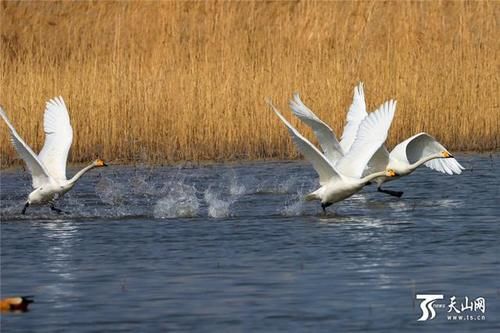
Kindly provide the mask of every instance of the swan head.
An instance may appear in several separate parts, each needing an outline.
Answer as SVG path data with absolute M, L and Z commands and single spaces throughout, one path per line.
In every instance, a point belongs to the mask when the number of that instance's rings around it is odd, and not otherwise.
M 389 177 L 393 177 L 398 176 L 396 172 L 392 169 L 387 169 L 386 172 L 386 176 Z
M 108 166 L 102 159 L 98 159 L 94 161 L 94 166 L 97 167 L 104 167 Z
M 453 155 L 447 151 L 443 151 L 442 153 L 441 151 L 441 156 L 445 158 L 453 158 Z

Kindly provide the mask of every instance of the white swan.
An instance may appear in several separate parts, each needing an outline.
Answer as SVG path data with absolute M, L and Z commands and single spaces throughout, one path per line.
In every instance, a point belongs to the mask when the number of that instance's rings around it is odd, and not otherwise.
M 389 153 L 385 145 L 381 146 L 369 161 L 364 175 L 387 170 L 393 170 L 399 177 L 380 177 L 375 179 L 378 191 L 395 196 L 401 197 L 403 192 L 381 189 L 382 184 L 387 181 L 393 180 L 411 173 L 422 164 L 434 170 L 452 175 L 461 173 L 464 169 L 445 147 L 427 133 L 422 132 L 411 137 L 399 144 Z M 332 164 L 336 164 L 340 157 L 349 152 L 356 137 L 360 124 L 367 116 L 363 85 L 361 82 L 354 90 L 353 101 L 347 114 L 347 121 L 340 143 L 336 138 L 331 128 L 318 118 L 301 100 L 299 95 L 295 94 L 290 102 L 290 106 L 294 114 L 305 123 L 312 128 L 326 156 Z M 326 152 L 325 146 L 332 147 L 336 152 Z
M 362 83 L 354 89 L 353 101 L 349 109 L 347 116 L 347 121 L 340 143 L 332 129 L 309 109 L 302 101 L 298 93 L 295 93 L 292 100 L 290 100 L 289 105 L 294 115 L 311 128 L 318 139 L 320 145 L 326 157 L 334 164 L 348 152 L 355 139 L 361 121 L 367 116 Z
M 377 110 L 363 120 L 359 127 L 358 133 L 349 152 L 334 165 L 312 144 L 298 132 L 274 106 L 269 99 L 268 101 L 270 106 L 287 127 L 290 134 L 298 149 L 312 165 L 318 174 L 321 187 L 305 197 L 306 200 L 320 200 L 322 208 L 326 212 L 325 208 L 334 203 L 352 196 L 377 177 L 393 177 L 397 175 L 392 171 L 382 171 L 362 177 L 362 174 L 368 162 L 380 146 L 384 143 L 395 112 L 396 102 L 392 101 L 386 102 Z
M 81 177 L 85 173 L 93 168 L 107 166 L 101 159 L 98 159 L 88 166 L 84 168 L 74 175 L 71 179 L 67 180 L 66 175 L 66 163 L 68 154 L 72 141 L 73 133 L 66 105 L 61 97 L 56 97 L 46 103 L 44 118 L 45 144 L 37 157 L 33 151 L 23 140 L 19 135 L 7 117 L 3 109 L 0 106 L 0 114 L 10 130 L 11 138 L 13 144 L 20 157 L 24 160 L 32 176 L 32 185 L 34 189 L 29 195 L 22 212 L 24 215 L 28 206 L 45 204 L 49 203 L 52 210 L 60 213 L 62 211 L 54 207 L 55 201 L 71 189 Z

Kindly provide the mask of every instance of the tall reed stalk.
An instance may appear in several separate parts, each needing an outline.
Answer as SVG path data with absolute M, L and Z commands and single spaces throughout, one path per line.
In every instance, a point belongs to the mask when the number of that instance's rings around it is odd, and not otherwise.
M 304 101 L 340 135 L 355 83 L 364 80 L 369 110 L 373 109 L 389 98 L 398 99 L 398 109 L 390 132 L 389 146 L 419 131 L 428 131 L 451 150 L 490 150 L 499 148 L 499 32 L 498 21 L 500 2 L 431 1 L 425 2 L 318 2 L 310 1 L 268 2 L 4 2 L 0 4 L 1 55 L 0 60 L 1 84 L 0 101 L 21 135 L 36 150 L 40 149 L 44 139 L 42 122 L 45 100 L 61 94 L 68 104 L 74 131 L 74 141 L 70 155 L 72 162 L 87 161 L 97 156 L 110 160 L 159 162 L 275 158 L 297 158 L 297 153 L 283 126 L 263 102 L 270 95 L 283 111 L 288 110 L 287 101 L 295 91 L 300 92 Z M 13 165 L 17 156 L 9 143 L 6 125 L 0 125 L 1 166 Z M 294 120 L 295 124 L 311 138 L 311 132 Z

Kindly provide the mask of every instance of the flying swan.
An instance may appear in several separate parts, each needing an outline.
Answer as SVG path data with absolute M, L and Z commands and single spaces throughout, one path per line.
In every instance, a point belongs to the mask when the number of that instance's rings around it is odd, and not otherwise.
M 368 175 L 362 176 L 364 170 L 368 162 L 374 154 L 385 141 L 395 112 L 396 102 L 391 100 L 380 106 L 378 110 L 372 113 L 361 122 L 358 134 L 349 152 L 340 158 L 335 165 L 311 143 L 298 132 L 274 106 L 269 99 L 268 104 L 286 126 L 294 142 L 298 149 L 312 165 L 319 176 L 320 188 L 307 195 L 305 200 L 320 200 L 322 209 L 326 214 L 326 208 L 336 202 L 346 199 L 359 191 L 377 177 L 393 177 L 397 175 L 392 171 L 382 171 Z
M 451 175 L 461 173 L 464 169 L 446 148 L 429 134 L 422 132 L 411 137 L 400 143 L 389 153 L 385 145 L 380 146 L 368 163 L 363 175 L 371 174 L 385 170 L 390 170 L 397 174 L 397 177 L 379 177 L 374 180 L 377 184 L 377 190 L 390 195 L 401 197 L 404 192 L 386 190 L 381 187 L 384 182 L 393 180 L 410 174 L 417 168 L 423 164 L 431 169 Z M 353 101 L 347 114 L 347 120 L 340 143 L 337 139 L 331 128 L 313 113 L 301 100 L 299 95 L 295 94 L 289 104 L 292 111 L 296 116 L 313 130 L 327 159 L 334 165 L 346 154 L 349 153 L 357 135 L 359 126 L 367 116 L 364 94 L 363 83 L 354 88 Z
M 60 209 L 54 207 L 55 201 L 60 198 L 67 192 L 72 189 L 81 176 L 93 168 L 107 166 L 102 159 L 98 159 L 78 172 L 69 181 L 66 177 L 66 164 L 68 153 L 72 142 L 73 134 L 67 109 L 62 97 L 57 97 L 47 102 L 44 117 L 45 144 L 37 157 L 33 151 L 23 140 L 19 135 L 7 117 L 3 109 L 0 106 L 0 114 L 10 130 L 11 140 L 18 154 L 25 162 L 32 176 L 32 185 L 34 189 L 29 195 L 21 214 L 25 214 L 27 208 L 31 205 L 38 205 L 49 204 L 52 210 L 61 213 Z

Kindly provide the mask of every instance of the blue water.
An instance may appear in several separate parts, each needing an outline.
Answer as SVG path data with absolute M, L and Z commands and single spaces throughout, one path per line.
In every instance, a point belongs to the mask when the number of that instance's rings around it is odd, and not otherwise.
M 372 185 L 346 201 L 330 206 L 328 215 L 323 216 L 319 203 L 300 201 L 301 195 L 315 188 L 315 173 L 306 162 L 271 162 L 182 167 L 116 166 L 91 171 L 58 205 L 66 214 L 54 214 L 46 207 L 30 207 L 24 217 L 20 212 L 30 188 L 30 178 L 21 170 L 1 171 L 1 207 L 1 295 L 34 295 L 35 302 L 27 313 L 1 314 L 2 332 L 107 332 L 208 331 L 223 332 L 246 331 L 339 331 L 421 332 L 426 331 L 500 331 L 500 181 L 500 155 L 459 155 L 458 159 L 469 169 L 459 176 L 446 176 L 422 167 L 409 177 L 385 184 L 387 188 L 406 191 L 401 199 L 377 193 Z M 465 298 L 485 297 L 486 312 L 463 312 L 483 316 L 484 320 L 467 321 L 447 320 L 447 311 L 451 296 L 456 296 L 458 308 Z M 417 322 L 422 313 L 415 294 L 444 294 L 443 308 L 436 308 L 436 319 Z

